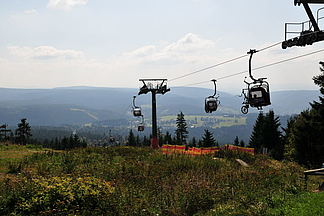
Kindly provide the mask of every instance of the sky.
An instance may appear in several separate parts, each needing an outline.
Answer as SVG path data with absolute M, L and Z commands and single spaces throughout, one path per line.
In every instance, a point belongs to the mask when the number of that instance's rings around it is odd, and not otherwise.
M 73 86 L 88 86 L 137 88 L 141 86 L 140 78 L 160 78 L 173 79 L 180 76 L 245 54 L 249 49 L 260 49 L 284 40 L 284 22 L 300 22 L 309 20 L 302 6 L 294 6 L 293 0 L 250 0 L 246 1 L 228 0 L 74 0 L 0 0 L 0 87 L 9 88 L 49 88 Z M 317 89 L 312 80 L 313 76 L 319 74 L 319 61 L 324 61 L 324 51 L 316 54 L 256 71 L 254 77 L 267 77 L 272 91 L 284 90 Z M 198 85 L 191 85 L 248 70 L 248 57 L 180 79 L 172 80 L 168 84 L 171 88 L 177 86 L 194 86 L 208 88 L 214 87 L 211 82 Z M 305 47 L 296 47 L 282 50 L 280 45 L 255 54 L 252 62 L 253 68 L 323 49 L 324 41 Z M 245 86 L 243 81 L 246 74 L 239 75 L 218 81 L 218 90 L 238 94 Z M 313 5 L 314 12 L 322 5 Z M 324 18 L 319 24 L 324 30 Z M 320 13 L 324 16 L 324 10 Z

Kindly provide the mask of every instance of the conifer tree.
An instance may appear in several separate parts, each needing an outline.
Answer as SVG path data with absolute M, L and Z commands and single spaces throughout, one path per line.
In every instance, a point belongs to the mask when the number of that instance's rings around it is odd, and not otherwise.
M 146 146 L 150 146 L 150 141 L 145 135 L 143 138 L 143 145 Z
M 324 62 L 320 62 L 320 68 L 321 74 L 317 76 L 313 77 L 314 83 L 320 87 L 320 92 L 322 96 L 319 97 L 319 101 L 313 101 L 311 104 L 311 109 L 302 112 L 297 116 L 295 118 L 287 128 L 286 130 L 285 143 L 286 150 L 285 151 L 285 156 L 289 158 L 293 158 L 301 164 L 316 168 L 321 166 L 324 161 L 324 132 L 324 88 Z
M 136 145 L 136 146 L 140 146 L 141 145 L 140 140 L 140 138 L 138 134 L 136 137 L 136 143 L 135 141 Z
M 202 140 L 199 140 L 197 146 L 198 147 L 203 147 Z
M 295 117 L 291 117 L 287 122 L 287 127 L 285 128 L 283 128 L 284 134 L 283 138 L 284 148 L 284 158 L 285 160 L 292 161 L 297 160 L 296 149 L 295 141 L 294 136 L 294 130 L 295 123 L 298 117 L 296 115 Z
M 261 153 L 262 152 L 263 140 L 263 133 L 262 135 L 264 128 L 264 117 L 263 113 L 259 113 L 259 114 L 253 127 L 253 130 L 250 138 L 249 145 L 250 147 L 255 148 L 255 149 L 257 153 Z
M 17 142 L 22 145 L 26 145 L 27 142 L 29 137 L 32 136 L 31 129 L 31 128 L 26 118 L 22 118 L 20 123 L 18 123 L 18 127 L 15 132 L 16 136 Z
M 191 147 L 196 147 L 197 146 L 197 142 L 195 137 L 193 137 L 191 141 Z
M 264 124 L 263 139 L 263 144 L 268 150 L 269 148 L 270 157 L 271 155 L 274 159 L 279 160 L 283 159 L 284 147 L 282 140 L 282 135 L 280 129 L 280 121 L 279 117 L 275 117 L 274 113 L 271 109 L 266 115 Z
M 235 146 L 239 146 L 239 139 L 237 135 L 235 139 L 234 138 L 234 143 L 233 143 Z
M 186 120 L 185 121 L 184 115 L 181 111 L 180 114 L 177 115 L 176 124 L 177 128 L 175 132 L 176 134 L 176 143 L 180 145 L 184 144 L 186 143 L 186 139 L 188 135 Z
M 251 136 L 249 146 L 255 148 L 257 153 L 262 153 L 263 148 L 266 148 L 271 156 L 275 159 L 280 160 L 283 158 L 284 146 L 282 141 L 282 137 L 280 129 L 280 121 L 279 117 L 275 117 L 274 113 L 272 110 L 264 116 L 263 113 L 259 113 L 258 117 L 253 128 L 253 131 Z
M 164 141 L 165 139 L 165 144 L 172 144 L 172 138 L 171 134 L 167 131 L 165 135 Z
M 242 139 L 239 144 L 240 147 L 245 147 L 245 143 Z
M 204 132 L 204 134 L 202 138 L 202 146 L 200 147 L 209 147 L 218 146 L 218 144 L 215 140 L 212 133 L 207 129 L 205 129 Z
M 136 139 L 132 130 L 130 130 L 129 133 L 127 140 L 129 146 L 136 146 Z

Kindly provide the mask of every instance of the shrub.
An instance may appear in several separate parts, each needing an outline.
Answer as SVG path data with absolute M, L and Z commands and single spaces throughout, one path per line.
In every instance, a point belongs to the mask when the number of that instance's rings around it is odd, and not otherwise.
M 248 163 L 252 163 L 256 160 L 256 156 L 249 153 L 244 152 L 240 151 L 226 149 L 222 149 L 215 153 L 215 155 L 216 157 L 230 159 L 240 159 Z M 257 156 L 260 157 L 260 155 Z
M 11 205 L 16 200 L 14 207 L 14 214 L 31 215 L 44 215 L 48 214 L 52 215 L 83 214 L 92 214 L 99 215 L 114 212 L 113 208 L 109 204 L 111 195 L 114 191 L 114 188 L 111 183 L 103 180 L 91 177 L 81 177 L 75 178 L 68 176 L 61 177 L 52 177 L 48 178 L 40 177 L 29 179 L 25 179 L 21 182 L 18 191 L 20 192 L 11 194 L 11 200 L 6 203 Z
M 17 174 L 21 172 L 24 166 L 24 163 L 21 161 L 11 161 L 9 162 L 8 162 L 7 166 L 8 168 L 8 172 L 6 173 L 13 174 Z

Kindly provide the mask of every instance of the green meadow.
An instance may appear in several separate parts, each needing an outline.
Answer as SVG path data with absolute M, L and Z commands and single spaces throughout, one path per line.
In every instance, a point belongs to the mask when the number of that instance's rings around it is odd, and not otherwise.
M 295 163 L 275 161 L 263 155 L 255 156 L 243 153 L 224 151 L 212 156 L 202 156 L 196 157 L 181 155 L 164 155 L 149 148 L 123 147 L 97 148 L 83 148 L 66 151 L 54 151 L 35 148 L 7 145 L 0 148 L 1 161 L 0 166 L 2 171 L 0 181 L 0 215 L 172 215 L 296 215 L 300 212 L 304 215 L 321 215 L 323 211 L 323 193 L 310 193 L 316 186 L 318 182 L 314 181 L 309 183 L 308 190 L 305 190 L 303 178 L 303 168 Z M 243 160 L 250 165 L 245 167 L 236 162 L 237 157 Z

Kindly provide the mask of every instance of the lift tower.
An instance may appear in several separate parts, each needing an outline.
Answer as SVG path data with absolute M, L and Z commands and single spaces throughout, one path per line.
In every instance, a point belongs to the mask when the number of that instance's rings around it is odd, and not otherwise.
M 156 102 L 156 94 L 160 94 L 164 95 L 166 93 L 171 90 L 167 87 L 167 79 L 140 79 L 140 80 L 143 84 L 143 85 L 140 89 L 138 95 L 145 94 L 146 94 L 151 91 L 152 95 L 152 132 L 151 147 L 155 149 L 159 148 L 158 135 L 157 121 Z
M 307 21 L 300 23 L 286 23 L 285 26 L 285 41 L 282 42 L 282 48 L 285 49 L 289 47 L 296 46 L 302 46 L 311 45 L 316 42 L 323 41 L 324 39 L 324 31 L 320 29 L 319 25 L 318 24 L 320 20 L 324 18 L 324 17 L 320 17 L 320 11 L 324 9 L 324 7 L 317 10 L 317 18 L 316 20 L 309 5 L 310 4 L 324 4 L 324 0 L 294 0 L 294 4 L 299 6 L 302 4 L 309 18 L 309 21 Z M 288 27 L 292 27 L 293 25 L 295 30 L 296 26 L 300 28 L 300 30 L 298 31 L 290 31 Z M 287 39 L 287 36 L 292 34 L 299 34 L 299 36 L 293 38 Z

